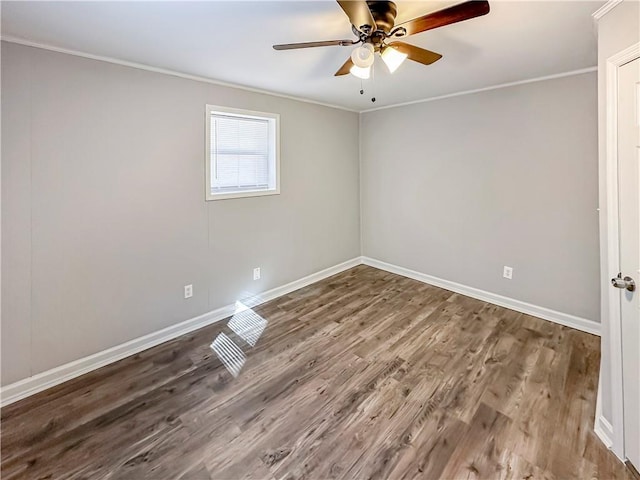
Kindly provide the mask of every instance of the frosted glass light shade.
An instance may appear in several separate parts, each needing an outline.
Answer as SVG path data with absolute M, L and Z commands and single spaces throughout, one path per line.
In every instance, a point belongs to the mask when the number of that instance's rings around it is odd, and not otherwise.
M 354 64 L 355 65 L 361 68 L 365 68 L 371 66 L 374 61 L 374 48 L 370 43 L 366 43 L 361 46 L 354 49 L 351 54 L 351 59 Z
M 358 65 L 353 65 L 350 69 L 350 73 L 355 76 L 362 79 L 369 79 L 371 67 L 366 67 L 364 68 L 356 66 Z
M 391 47 L 386 47 L 380 56 L 389 69 L 390 73 L 393 73 L 404 61 L 407 57 L 407 54 L 399 52 L 399 51 Z

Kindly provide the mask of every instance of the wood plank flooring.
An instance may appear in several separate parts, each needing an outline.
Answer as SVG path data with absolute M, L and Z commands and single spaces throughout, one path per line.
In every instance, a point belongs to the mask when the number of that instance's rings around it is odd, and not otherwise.
M 1 472 L 3 480 L 16 479 L 327 479 L 504 479 L 633 478 L 593 434 L 593 424 L 599 364 L 600 338 L 362 265 L 234 316 L 234 322 L 224 321 L 131 357 L 1 409 Z

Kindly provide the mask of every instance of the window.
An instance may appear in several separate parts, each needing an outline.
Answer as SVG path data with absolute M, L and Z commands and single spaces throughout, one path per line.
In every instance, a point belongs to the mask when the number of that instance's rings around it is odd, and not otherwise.
M 275 194 L 279 194 L 279 115 L 207 105 L 206 112 L 206 128 L 207 132 L 206 145 L 206 173 L 207 183 L 206 200 L 213 200 Z

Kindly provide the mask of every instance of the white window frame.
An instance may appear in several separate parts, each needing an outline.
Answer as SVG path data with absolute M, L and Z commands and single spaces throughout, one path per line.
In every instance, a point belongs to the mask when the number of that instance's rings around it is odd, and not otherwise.
M 212 105 L 207 104 L 205 120 L 206 127 L 205 148 L 205 184 L 206 200 L 209 201 L 261 196 L 280 194 L 280 115 L 278 114 Z M 220 193 L 211 193 L 211 115 L 217 113 L 237 117 L 266 119 L 270 121 L 269 123 L 275 131 L 269 133 L 269 137 L 274 139 L 273 145 L 270 144 L 270 156 L 269 165 L 272 166 L 274 171 L 270 172 L 272 187 L 264 189 L 250 189 L 239 191 L 235 191 Z

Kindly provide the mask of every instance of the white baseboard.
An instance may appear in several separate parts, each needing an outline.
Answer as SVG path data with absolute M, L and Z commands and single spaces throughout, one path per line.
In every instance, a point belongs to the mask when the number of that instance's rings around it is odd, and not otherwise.
M 54 368 L 0 388 L 0 406 L 5 406 L 59 384 L 147 349 L 227 318 L 235 313 L 237 305 L 228 305 L 158 331 Z M 600 325 L 596 322 L 559 312 L 428 275 L 367 257 L 357 257 L 252 297 L 248 306 L 252 307 L 271 300 L 361 264 L 365 264 L 373 267 L 410 278 L 474 298 L 600 336 Z M 610 438 L 611 425 L 603 418 L 595 428 L 600 438 Z
M 612 449 L 613 443 L 613 429 L 611 424 L 601 415 L 597 415 L 595 420 L 594 431 L 598 437 L 608 449 Z
M 235 313 L 237 305 L 228 305 L 177 324 L 80 359 L 68 363 L 0 388 L 0 406 L 5 406 L 54 386 L 132 355 L 229 317 Z M 251 297 L 250 307 L 255 306 L 309 285 L 323 279 L 349 269 L 362 263 L 360 256 L 312 274 L 287 284 Z
M 553 322 L 595 335 L 600 335 L 600 324 L 594 321 L 567 314 L 507 297 L 439 278 L 368 257 L 362 257 L 362 263 L 383 270 L 410 278 L 483 301 Z
M 612 450 L 613 442 L 613 428 L 610 422 L 604 417 L 602 412 L 601 397 L 602 392 L 601 385 L 602 371 L 599 380 L 596 404 L 596 408 L 594 424 L 594 431 L 598 437 L 607 448 Z

